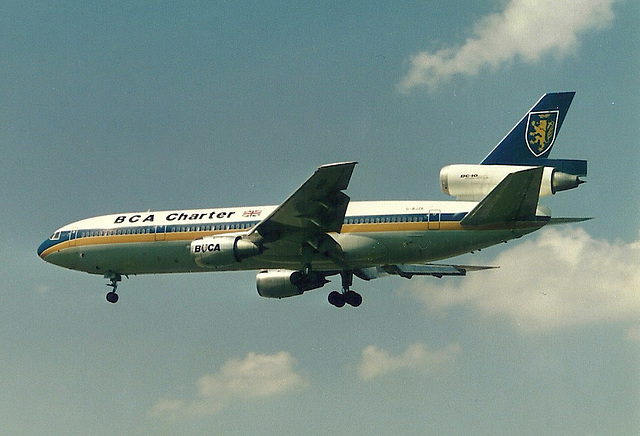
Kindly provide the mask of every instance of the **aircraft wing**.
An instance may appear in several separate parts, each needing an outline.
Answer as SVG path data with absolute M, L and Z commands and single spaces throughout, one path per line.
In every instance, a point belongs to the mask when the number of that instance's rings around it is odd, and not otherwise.
M 379 267 L 367 268 L 356 271 L 355 274 L 362 279 L 367 280 L 390 275 L 398 275 L 402 277 L 410 279 L 415 275 L 424 276 L 432 276 L 440 278 L 444 276 L 464 276 L 469 272 L 498 268 L 497 266 L 481 266 L 459 265 L 435 264 L 408 264 L 386 265 Z
M 266 243 L 273 242 L 284 239 L 294 242 L 308 243 L 313 246 L 321 240 L 329 244 L 334 240 L 323 236 L 329 232 L 339 232 L 343 224 L 345 214 L 350 198 L 343 192 L 347 187 L 354 169 L 356 162 L 346 162 L 320 166 L 312 176 L 268 216 L 262 221 L 256 225 L 247 237 L 251 240 Z M 338 245 L 332 250 L 340 250 Z

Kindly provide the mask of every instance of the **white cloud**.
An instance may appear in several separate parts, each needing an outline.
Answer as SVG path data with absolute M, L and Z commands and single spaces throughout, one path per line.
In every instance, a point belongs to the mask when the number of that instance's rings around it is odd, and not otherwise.
M 201 415 L 214 413 L 222 409 L 232 401 L 269 397 L 291 391 L 304 386 L 305 382 L 301 374 L 295 370 L 296 360 L 291 354 L 283 351 L 272 355 L 251 352 L 243 359 L 234 358 L 225 363 L 217 372 L 204 375 L 197 380 L 197 398 L 192 401 L 162 397 L 151 410 L 151 414 L 155 416 L 183 414 Z
M 406 92 L 417 86 L 432 87 L 457 75 L 473 76 L 483 69 L 494 69 L 518 59 L 528 63 L 538 62 L 545 55 L 552 54 L 558 57 L 573 52 L 579 44 L 579 36 L 588 30 L 604 28 L 613 21 L 612 4 L 617 0 L 580 0 L 568 1 L 546 0 L 511 0 L 501 12 L 488 15 L 482 19 L 475 25 L 471 36 L 459 47 L 446 47 L 434 52 L 425 51 L 412 56 L 410 63 L 410 69 L 399 85 L 401 91 Z
M 461 352 L 461 347 L 457 344 L 451 344 L 444 348 L 439 350 L 429 350 L 425 344 L 417 343 L 408 347 L 402 354 L 395 356 L 390 355 L 387 351 L 381 349 L 373 345 L 366 347 L 362 352 L 362 358 L 358 368 L 358 374 L 361 379 L 366 380 L 386 375 L 393 372 L 408 369 L 426 371 L 438 369 L 453 362 Z
M 410 286 L 412 294 L 422 302 L 430 313 L 444 313 L 454 307 L 467 307 L 484 316 L 503 316 L 522 329 L 528 331 L 548 330 L 565 326 L 623 322 L 636 325 L 640 312 L 640 240 L 630 243 L 601 240 L 593 238 L 582 229 L 562 226 L 542 230 L 538 237 L 522 241 L 502 252 L 490 263 L 500 265 L 501 269 L 475 272 L 459 280 L 451 278 L 438 284 L 416 281 Z

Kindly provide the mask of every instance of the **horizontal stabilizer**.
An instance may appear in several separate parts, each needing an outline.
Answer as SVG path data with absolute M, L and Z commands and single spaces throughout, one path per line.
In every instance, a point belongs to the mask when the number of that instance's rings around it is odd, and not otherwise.
M 566 224 L 577 223 L 587 221 L 593 219 L 593 217 L 570 218 L 554 218 L 552 217 L 547 224 L 548 225 L 555 225 Z
M 538 167 L 517 172 L 510 174 L 501 182 L 459 222 L 463 226 L 478 226 L 510 223 L 511 222 L 530 220 L 535 217 L 539 195 L 540 186 L 544 168 Z
M 583 177 L 587 176 L 587 160 L 565 159 L 553 159 L 531 158 L 523 158 L 518 163 L 512 165 L 523 166 L 541 166 L 554 168 L 558 171 L 564 173 Z M 494 164 L 482 164 L 490 166 Z
M 539 166 L 552 167 L 561 172 L 573 175 L 585 177 L 587 176 L 587 160 L 565 159 L 538 159 L 536 160 L 530 160 L 529 163 L 533 166 Z

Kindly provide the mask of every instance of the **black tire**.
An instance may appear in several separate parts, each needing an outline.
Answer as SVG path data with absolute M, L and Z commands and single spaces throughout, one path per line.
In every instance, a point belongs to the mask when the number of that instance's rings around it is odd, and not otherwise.
M 353 307 L 359 307 L 362 303 L 362 296 L 359 294 L 353 291 L 349 291 L 344 294 L 344 296 L 345 302 Z
M 329 303 L 334 306 L 339 308 L 344 306 L 346 301 L 344 295 L 336 291 L 333 291 L 329 294 L 328 299 Z
M 116 303 L 118 300 L 118 294 L 114 292 L 110 292 L 106 294 L 106 300 L 111 303 Z

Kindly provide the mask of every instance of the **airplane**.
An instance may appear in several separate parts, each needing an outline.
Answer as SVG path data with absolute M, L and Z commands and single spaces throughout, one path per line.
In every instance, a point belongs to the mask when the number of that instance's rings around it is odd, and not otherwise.
M 110 304 L 118 301 L 117 287 L 123 276 L 164 273 L 257 270 L 256 286 L 259 296 L 280 299 L 299 295 L 326 285 L 330 276 L 341 276 L 341 290 L 328 293 L 328 302 L 335 307 L 360 306 L 363 297 L 352 289 L 354 276 L 366 281 L 385 276 L 460 276 L 494 267 L 434 263 L 439 261 L 521 237 L 547 225 L 580 222 L 589 218 L 553 218 L 546 207 L 538 205 L 539 198 L 578 187 L 588 173 L 586 160 L 548 159 L 575 92 L 545 93 L 511 130 L 478 165 L 461 164 L 446 166 L 440 171 L 440 185 L 444 193 L 456 197 L 456 201 L 352 201 L 345 193 L 357 161 L 324 164 L 280 205 L 120 213 L 79 220 L 59 228 L 38 247 L 38 255 L 47 262 L 66 268 L 104 276 L 111 290 L 105 295 Z

